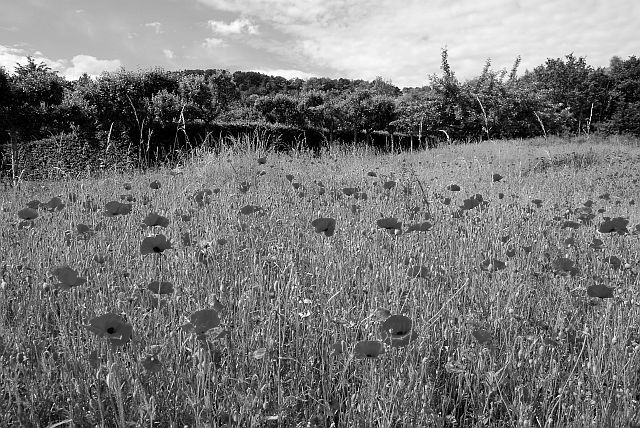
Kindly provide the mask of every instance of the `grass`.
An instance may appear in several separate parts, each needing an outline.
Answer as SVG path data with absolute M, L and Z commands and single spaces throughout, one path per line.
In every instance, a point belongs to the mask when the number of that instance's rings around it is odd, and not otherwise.
M 290 155 L 267 152 L 259 145 L 197 156 L 176 175 L 165 170 L 23 185 L 0 195 L 0 385 L 0 419 L 6 426 L 171 426 L 402 427 L 417 426 L 618 427 L 639 425 L 640 299 L 639 189 L 640 149 L 636 141 L 595 140 L 584 141 L 543 140 L 494 142 L 382 156 L 365 150 L 327 150 L 318 158 L 299 151 Z M 597 232 L 606 217 L 628 219 L 627 234 Z M 412 323 L 395 337 L 380 331 L 381 323 L 407 319 L 389 315 L 405 315 Z M 163 233 L 173 243 L 170 250 L 153 243 L 145 256 L 140 252 L 144 238 Z M 129 214 L 104 216 L 108 201 L 133 204 Z M 37 219 L 20 220 L 18 214 L 33 199 Z M 164 295 L 148 290 L 151 281 L 170 282 Z M 168 227 L 151 226 L 150 212 L 168 218 Z M 397 218 L 403 227 L 379 228 L 381 218 Z M 99 324 L 103 314 L 117 314 L 118 320 Z M 310 223 L 317 218 L 335 218 L 334 234 L 329 220 Z M 451 183 L 461 186 L 458 192 L 446 190 Z M 386 352 L 376 356 L 381 341 Z M 342 189 L 357 188 L 349 197 Z

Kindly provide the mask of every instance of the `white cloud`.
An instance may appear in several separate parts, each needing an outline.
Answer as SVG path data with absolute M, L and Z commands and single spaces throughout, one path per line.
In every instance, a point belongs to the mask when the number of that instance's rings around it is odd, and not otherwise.
M 304 80 L 308 79 L 312 77 L 318 77 L 318 75 L 314 73 L 310 73 L 295 69 L 254 69 L 250 71 L 257 72 L 268 75 L 275 76 L 279 76 L 283 77 L 287 79 L 299 78 Z
M 70 80 L 74 80 L 80 77 L 84 72 L 94 77 L 100 74 L 104 71 L 116 71 L 122 66 L 120 60 L 104 60 L 88 55 L 76 55 L 70 60 L 63 59 L 53 60 L 44 56 L 40 51 L 28 52 L 24 49 L 0 45 L 0 67 L 4 67 L 10 73 L 14 72 L 16 64 L 24 65 L 28 62 L 27 57 L 31 55 L 36 63 L 43 63 L 54 71 L 58 72 L 62 76 Z
M 63 70 L 61 74 L 70 80 L 74 80 L 80 77 L 84 72 L 91 76 L 96 76 L 104 72 L 116 71 L 122 67 L 121 61 L 117 59 L 113 60 L 104 60 L 88 55 L 76 55 L 71 60 L 71 66 Z
M 521 70 L 542 64 L 548 58 L 562 57 L 571 52 L 578 56 L 586 56 L 588 63 L 594 66 L 605 66 L 613 55 L 627 56 L 637 54 L 640 48 L 636 19 L 640 14 L 640 2 L 625 0 L 591 0 L 587 7 L 582 0 L 540 0 L 533 2 L 506 0 L 456 0 L 403 0 L 400 5 L 397 0 L 242 0 L 198 0 L 217 10 L 238 13 L 279 33 L 263 35 L 261 42 L 285 67 L 298 68 L 303 63 L 306 69 L 328 70 L 335 76 L 372 79 L 379 75 L 402 87 L 428 84 L 428 74 L 440 73 L 440 50 L 447 46 L 451 67 L 461 79 L 479 75 L 486 58 L 491 57 L 494 69 L 510 68 L 517 54 L 522 56 Z M 267 36 L 275 37 L 272 44 Z
M 224 40 L 217 38 L 212 38 L 206 38 L 202 44 L 202 46 L 209 49 L 211 48 L 222 47 L 226 46 L 226 42 Z
M 162 24 L 159 22 L 151 22 L 147 23 L 144 23 L 145 27 L 153 28 L 156 34 L 160 34 L 163 32 L 162 29 Z
M 212 20 L 208 21 L 208 25 L 213 32 L 219 35 L 230 35 L 245 34 L 256 35 L 259 33 L 257 25 L 252 24 L 252 22 L 245 18 L 240 18 L 228 23 L 221 21 L 214 21 Z
M 173 51 L 169 49 L 163 49 L 163 53 L 166 58 L 171 60 L 175 58 L 175 55 Z

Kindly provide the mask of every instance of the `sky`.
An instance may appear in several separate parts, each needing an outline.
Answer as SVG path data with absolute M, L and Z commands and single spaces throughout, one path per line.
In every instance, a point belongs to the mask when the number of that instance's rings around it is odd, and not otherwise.
M 561 58 L 568 54 L 585 57 L 591 66 L 607 66 L 614 55 L 625 59 L 632 55 L 640 56 L 640 1 L 636 0 L 108 0 L 0 0 L 0 66 L 11 72 L 17 63 L 24 63 L 30 55 L 72 81 L 84 73 L 95 76 L 105 71 L 148 69 L 158 67 L 169 70 L 219 68 L 228 70 L 256 71 L 288 78 L 328 77 L 372 80 L 378 76 L 400 87 L 423 86 L 429 83 L 429 75 L 440 72 L 441 49 L 447 48 L 452 69 L 462 81 L 478 75 L 489 57 L 494 69 L 510 70 L 518 54 L 522 59 L 520 72 L 543 64 L 547 58 Z

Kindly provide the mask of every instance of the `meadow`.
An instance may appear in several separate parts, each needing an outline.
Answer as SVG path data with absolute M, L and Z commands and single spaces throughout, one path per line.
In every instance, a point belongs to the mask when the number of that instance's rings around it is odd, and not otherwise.
M 306 152 L 276 153 L 253 141 L 238 141 L 216 153 L 200 153 L 180 168 L 140 172 L 105 172 L 95 177 L 24 183 L 0 193 L 0 416 L 1 426 L 215 427 L 640 427 L 640 182 L 640 141 L 619 137 L 494 141 L 396 154 L 379 154 L 365 148 L 327 149 L 318 157 Z

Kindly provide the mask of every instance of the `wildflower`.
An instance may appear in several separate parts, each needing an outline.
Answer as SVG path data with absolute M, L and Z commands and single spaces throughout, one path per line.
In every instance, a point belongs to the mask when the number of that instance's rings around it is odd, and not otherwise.
M 618 217 L 611 219 L 607 217 L 603 223 L 601 223 L 598 229 L 598 232 L 603 233 L 610 233 L 615 232 L 620 235 L 628 234 L 630 232 L 627 228 L 630 220 L 620 217 Z
M 354 347 L 353 353 L 355 357 L 360 359 L 367 358 L 376 358 L 380 355 L 385 353 L 384 343 L 380 341 L 374 340 L 363 340 L 356 343 Z
M 262 211 L 262 207 L 255 205 L 247 205 L 245 206 L 239 210 L 240 214 L 247 215 Z
M 390 180 L 383 183 L 383 189 L 388 190 L 390 190 L 396 186 L 396 182 L 392 180 Z
M 168 249 L 172 249 L 171 243 L 163 234 L 158 234 L 158 235 L 146 237 L 143 240 L 140 247 L 142 255 L 151 254 L 158 254 Z
M 55 287 L 62 290 L 68 290 L 73 287 L 81 285 L 85 283 L 86 279 L 78 276 L 78 272 L 71 268 L 67 266 L 62 266 L 56 268 L 52 270 L 52 274 L 56 277 L 59 282 Z
M 157 226 L 166 228 L 169 224 L 169 219 L 156 213 L 152 212 L 153 213 L 148 214 L 143 221 L 143 223 L 149 227 Z
M 492 334 L 488 331 L 484 329 L 480 328 L 477 328 L 472 331 L 472 335 L 477 342 L 482 345 L 483 345 L 490 342 L 493 338 Z
M 603 299 L 606 298 L 613 298 L 613 288 L 608 287 L 601 283 L 596 283 L 598 284 L 587 286 L 587 293 L 589 297 L 595 297 Z
M 403 347 L 408 345 L 413 340 L 417 339 L 417 333 L 412 330 L 412 322 L 411 318 L 401 315 L 391 315 L 380 325 L 379 330 L 383 341 L 389 341 L 390 347 Z
M 315 233 L 324 233 L 328 237 L 332 236 L 335 232 L 336 220 L 332 218 L 319 218 L 312 221 L 311 224 L 315 229 Z
M 219 326 L 220 322 L 219 314 L 216 309 L 205 309 L 196 311 L 190 315 L 190 322 L 182 326 L 184 330 L 193 332 L 200 336 L 204 334 L 208 331 Z
M 455 184 L 452 184 L 447 187 L 447 190 L 455 192 L 457 192 L 461 190 L 461 187 L 459 185 Z
M 126 215 L 130 213 L 132 208 L 132 204 L 125 204 L 115 201 L 109 201 L 105 206 L 103 214 L 107 217 L 114 217 L 120 215 Z
M 39 216 L 38 212 L 34 209 L 28 207 L 18 211 L 18 217 L 23 220 L 33 220 Z
M 151 182 L 150 181 L 149 187 L 154 190 L 156 190 L 160 189 L 161 185 L 161 183 L 159 181 L 155 180 Z
M 112 313 L 108 313 L 94 318 L 89 321 L 89 325 L 84 326 L 99 337 L 106 337 L 110 344 L 114 346 L 122 346 L 131 341 L 133 329 L 132 325 L 126 322 L 120 315 Z
M 497 173 L 494 173 L 492 176 L 492 182 L 497 182 L 501 181 L 504 177 Z
M 156 294 L 172 294 L 174 291 L 173 283 L 169 282 L 153 281 L 148 284 L 146 288 L 152 292 Z
M 493 258 L 483 260 L 480 265 L 480 269 L 487 272 L 491 272 L 505 269 L 507 265 L 503 262 L 497 259 Z

